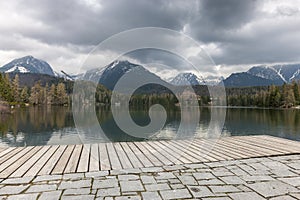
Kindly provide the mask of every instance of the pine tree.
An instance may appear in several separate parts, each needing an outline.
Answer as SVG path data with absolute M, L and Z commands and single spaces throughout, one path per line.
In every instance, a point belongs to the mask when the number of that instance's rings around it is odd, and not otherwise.
M 20 98 L 21 102 L 26 103 L 30 102 L 29 101 L 28 87 L 27 89 L 26 85 L 22 90 L 20 96 Z
M 59 83 L 57 86 L 57 104 L 59 105 L 63 105 L 67 103 L 68 102 L 66 90 L 65 88 L 65 84 L 63 83 Z
M 20 75 L 16 74 L 12 82 L 12 89 L 13 97 L 15 102 L 20 102 L 20 94 L 19 89 L 20 91 L 19 84 L 19 76 Z

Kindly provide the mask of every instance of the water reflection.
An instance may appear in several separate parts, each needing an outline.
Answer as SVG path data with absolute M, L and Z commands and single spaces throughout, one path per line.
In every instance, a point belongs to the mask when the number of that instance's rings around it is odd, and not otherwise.
M 104 107 L 97 107 L 96 112 L 97 118 L 95 119 L 87 113 L 86 118 L 82 119 L 87 131 L 80 132 L 75 126 L 71 108 L 65 107 L 55 107 L 32 107 L 16 109 L 13 114 L 0 114 L 0 146 L 23 146 L 36 145 L 59 144 L 78 144 L 83 142 L 88 143 L 111 141 L 140 141 L 144 138 L 138 138 L 125 134 L 116 124 L 113 119 L 111 111 Z M 282 110 L 262 109 L 240 108 L 228 108 L 222 134 L 223 136 L 238 135 L 256 135 L 263 134 L 277 136 L 300 141 L 300 110 Z M 196 130 L 190 130 L 188 126 L 183 127 L 187 135 L 199 137 L 214 137 L 214 131 L 208 132 L 209 126 L 211 130 L 219 127 L 218 121 L 210 123 L 212 115 L 218 116 L 225 112 L 225 108 L 217 108 L 212 111 L 211 108 L 204 107 L 200 109 L 200 122 Z M 180 122 L 183 118 L 187 121 L 192 121 L 193 117 L 188 111 L 181 115 L 180 111 L 175 109 L 171 109 L 167 110 L 168 117 L 164 127 L 149 139 L 161 139 L 181 138 L 177 133 Z M 148 111 L 144 110 L 131 110 L 130 114 L 135 122 L 139 125 L 143 126 L 149 123 Z M 98 120 L 104 133 L 102 136 L 95 127 L 99 127 Z M 82 110 L 77 111 L 82 113 Z

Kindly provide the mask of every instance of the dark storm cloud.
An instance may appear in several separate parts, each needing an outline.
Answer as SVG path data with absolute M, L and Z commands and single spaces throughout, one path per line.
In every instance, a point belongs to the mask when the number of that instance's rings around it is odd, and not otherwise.
M 24 11 L 35 18 L 48 27 L 43 30 L 38 30 L 30 31 L 30 29 L 22 31 L 26 36 L 33 37 L 49 43 L 63 43 L 67 42 L 77 44 L 95 44 L 110 36 L 119 32 L 134 28 L 147 26 L 160 27 L 165 27 L 177 30 L 181 29 L 188 16 L 186 11 L 190 9 L 190 4 L 183 1 L 153 1 L 145 0 L 133 1 L 129 0 L 107 1 L 95 1 L 89 5 L 89 1 L 57 0 L 45 1 L 47 0 L 32 0 L 30 1 L 24 1 L 23 4 L 18 5 L 19 9 Z
M 24 56 L 24 54 L 32 54 L 46 60 L 52 64 L 66 67 L 70 72 L 74 66 L 80 67 L 82 60 L 95 45 L 114 34 L 133 28 L 154 26 L 168 28 L 185 33 L 197 40 L 211 56 L 217 64 L 226 66 L 234 71 L 239 71 L 231 65 L 239 66 L 271 62 L 299 62 L 300 42 L 300 1 L 263 0 L 259 1 L 249 0 L 193 0 L 189 1 L 177 0 L 140 0 L 136 1 L 130 0 L 99 1 L 95 0 L 12 0 L 0 2 L 0 40 L 1 64 L 12 58 Z M 151 62 L 156 60 L 163 64 L 173 65 L 180 69 L 181 63 L 170 56 L 158 53 L 146 52 L 130 54 L 134 59 L 138 59 L 142 62 Z M 164 37 L 161 37 L 162 43 L 167 46 L 168 41 L 164 41 Z M 177 46 L 181 46 L 180 41 Z

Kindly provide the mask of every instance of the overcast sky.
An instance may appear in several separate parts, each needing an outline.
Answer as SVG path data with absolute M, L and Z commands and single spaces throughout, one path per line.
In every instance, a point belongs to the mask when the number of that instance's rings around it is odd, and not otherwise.
M 291 63 L 300 62 L 300 1 L 294 0 L 260 0 L 256 1 L 248 0 L 204 0 L 200 1 L 152 0 L 53 0 L 11 0 L 0 2 L 0 62 L 1 66 L 15 58 L 30 55 L 45 60 L 57 71 L 64 70 L 69 73 L 77 73 L 88 54 L 97 44 L 111 36 L 125 30 L 142 27 L 161 27 L 175 30 L 188 35 L 197 41 L 205 51 L 209 54 L 224 76 L 228 76 L 230 73 L 247 70 L 252 65 L 267 63 Z M 142 63 L 146 60 L 154 63 L 158 56 L 160 60 L 166 59 L 170 56 L 161 56 L 150 51 L 145 53 L 131 53 L 132 57 Z

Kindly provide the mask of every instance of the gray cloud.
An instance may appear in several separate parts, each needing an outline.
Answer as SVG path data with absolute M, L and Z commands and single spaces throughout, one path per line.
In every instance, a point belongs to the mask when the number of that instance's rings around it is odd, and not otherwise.
M 173 0 L 142 0 L 138 1 L 126 0 L 107 1 L 89 0 L 12 0 L 0 2 L 0 66 L 11 59 L 29 54 L 46 60 L 57 70 L 63 69 L 69 72 L 75 72 L 91 49 L 100 42 L 114 34 L 133 28 L 149 26 L 168 28 L 185 33 L 198 41 L 211 56 L 217 65 L 222 65 L 224 76 L 253 64 L 279 62 L 300 62 L 300 45 L 300 1 L 286 0 L 288 1 L 270 0 L 255 1 L 251 0 L 193 0 L 189 1 Z M 155 62 L 164 65 L 172 65 L 177 69 L 184 65 L 181 61 L 160 52 L 156 53 L 147 51 L 147 53 L 136 52 L 128 55 L 134 59 L 147 63 Z M 161 37 L 162 43 L 166 45 L 171 45 Z M 178 47 L 182 46 L 178 40 Z

